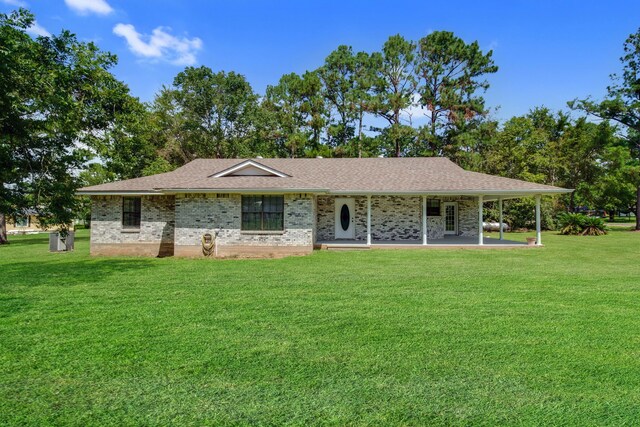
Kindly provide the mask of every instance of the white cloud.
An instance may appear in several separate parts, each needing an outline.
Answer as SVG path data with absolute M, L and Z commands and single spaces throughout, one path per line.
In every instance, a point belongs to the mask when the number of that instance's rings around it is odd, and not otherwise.
M 133 25 L 129 24 L 117 24 L 113 29 L 114 34 L 124 38 L 127 42 L 129 49 L 138 56 L 146 58 L 166 61 L 176 65 L 193 65 L 196 61 L 196 54 L 202 47 L 202 41 L 198 38 L 175 37 L 167 32 L 171 28 L 158 27 L 152 31 L 152 35 L 145 35 L 138 33 Z
M 26 29 L 27 33 L 38 36 L 49 37 L 51 36 L 51 33 L 44 28 L 44 27 L 37 23 L 37 21 L 34 21 L 32 25 L 28 28 Z
M 420 104 L 420 95 L 415 92 L 412 96 L 412 101 L 410 105 L 405 109 L 400 112 L 402 119 L 408 122 L 414 121 L 423 118 L 425 114 L 429 117 L 430 113 L 429 110 L 424 108 Z
M 107 15 L 113 12 L 113 8 L 108 4 L 106 0 L 65 0 L 66 5 L 76 12 L 83 15 L 93 13 L 100 15 Z

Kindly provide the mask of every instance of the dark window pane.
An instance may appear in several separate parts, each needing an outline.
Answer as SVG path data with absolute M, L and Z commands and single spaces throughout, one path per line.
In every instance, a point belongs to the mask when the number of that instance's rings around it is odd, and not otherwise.
M 263 222 L 263 230 L 283 230 L 283 213 L 264 213 L 263 216 L 264 221 Z
M 243 208 L 243 212 L 261 212 L 262 208 L 262 198 L 259 196 L 243 196 L 242 199 Z
M 242 196 L 242 211 L 241 230 L 283 230 L 283 226 L 284 196 Z
M 347 204 L 343 204 L 343 205 L 340 212 L 340 220 L 342 229 L 345 231 L 349 228 L 350 224 L 350 215 L 349 208 Z
M 242 218 L 242 224 L 241 228 L 244 230 L 261 230 L 261 213 L 247 212 L 248 213 L 243 213 Z
M 139 228 L 141 221 L 141 197 L 123 197 L 123 203 L 122 224 L 124 228 Z
M 264 212 L 283 212 L 283 196 L 264 196 Z
M 440 216 L 440 200 L 438 199 L 427 199 L 427 216 Z

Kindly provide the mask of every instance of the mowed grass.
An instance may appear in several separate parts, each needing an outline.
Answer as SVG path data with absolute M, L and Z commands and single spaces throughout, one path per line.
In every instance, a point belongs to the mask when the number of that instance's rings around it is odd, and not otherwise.
M 48 254 L 46 235 L 17 237 L 0 250 L 0 425 L 619 425 L 640 424 L 640 234 L 617 229 L 603 237 L 573 237 L 544 233 L 545 248 L 505 250 L 382 250 L 343 252 L 317 252 L 310 256 L 273 260 L 211 260 L 195 259 L 93 258 L 88 255 L 88 233 L 80 232 L 75 253 Z

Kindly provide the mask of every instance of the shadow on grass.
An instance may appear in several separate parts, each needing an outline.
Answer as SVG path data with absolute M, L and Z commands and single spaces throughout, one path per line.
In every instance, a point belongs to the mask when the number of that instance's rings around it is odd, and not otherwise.
M 51 261 L 44 260 L 11 262 L 3 266 L 3 279 L 0 283 L 0 290 L 7 290 L 14 286 L 72 286 L 78 284 L 99 284 L 106 278 L 114 274 L 127 274 L 131 272 L 137 272 L 141 270 L 153 268 L 153 259 L 138 258 L 126 259 L 102 258 L 76 260 L 69 258 L 64 260 L 60 259 Z
M 65 294 L 62 289 L 82 285 L 97 289 L 103 289 L 129 285 L 128 277 L 137 277 L 148 273 L 142 272 L 153 268 L 153 259 L 145 259 L 141 258 L 129 259 L 98 258 L 94 259 L 79 259 L 63 256 L 50 260 L 36 259 L 29 261 L 10 262 L 2 266 L 2 277 L 0 277 L 0 319 L 10 317 L 28 310 L 33 303 L 33 298 L 27 296 L 36 288 L 46 293 L 56 293 Z M 119 274 L 122 278 L 112 279 L 114 274 Z
M 28 235 L 12 235 L 8 236 L 8 240 L 9 244 L 5 245 L 0 245 L 0 248 L 5 248 L 16 247 L 34 245 L 44 245 L 48 246 L 49 242 L 49 233 L 38 233 L 40 234 Z M 89 242 L 89 235 L 75 235 L 75 242 Z

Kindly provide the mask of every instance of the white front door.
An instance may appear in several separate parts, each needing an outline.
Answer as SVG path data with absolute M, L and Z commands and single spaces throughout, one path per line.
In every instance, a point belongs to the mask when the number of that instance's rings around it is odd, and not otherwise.
M 335 198 L 335 239 L 355 239 L 355 221 L 354 217 L 355 211 L 355 200 L 352 198 Z
M 447 202 L 443 204 L 444 208 L 444 234 L 457 235 L 457 226 L 458 222 L 457 213 L 457 203 L 453 202 Z

